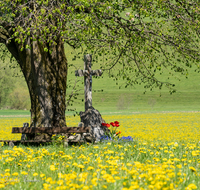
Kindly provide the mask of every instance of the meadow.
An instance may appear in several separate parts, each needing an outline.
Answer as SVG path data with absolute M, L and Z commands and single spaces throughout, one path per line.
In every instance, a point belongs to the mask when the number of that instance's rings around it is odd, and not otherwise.
M 82 189 L 100 190 L 104 189 L 113 190 L 187 190 L 200 189 L 200 111 L 199 107 L 200 99 L 200 90 L 199 86 L 200 76 L 193 67 L 189 71 L 188 79 L 173 71 L 170 79 L 168 79 L 168 69 L 164 70 L 162 75 L 158 78 L 165 82 L 170 82 L 174 84 L 177 92 L 171 95 L 167 88 L 149 90 L 144 88 L 144 84 L 140 85 L 133 85 L 128 88 L 124 88 L 125 81 L 119 78 L 117 81 L 109 77 L 109 71 L 104 71 L 103 76 L 98 78 L 93 78 L 93 106 L 99 110 L 106 122 L 120 121 L 120 126 L 118 131 L 121 131 L 120 137 L 132 137 L 134 141 L 106 141 L 96 144 L 84 144 L 80 146 L 71 146 L 65 149 L 62 145 L 52 144 L 37 147 L 33 146 L 14 146 L 13 148 L 1 142 L 0 149 L 0 189 L 22 190 L 37 189 L 54 189 L 58 190 L 63 189 L 71 190 Z M 30 122 L 30 103 L 27 85 L 18 67 L 7 58 L 5 63 L 0 63 L 2 68 L 7 65 L 6 70 L 0 70 L 0 75 L 5 77 L 0 82 L 0 140 L 20 140 L 21 134 L 11 134 L 12 127 L 22 127 L 23 122 Z M 73 57 L 78 56 L 75 50 L 66 46 L 66 55 L 70 66 L 68 76 L 67 98 L 70 95 L 75 81 L 79 79 L 78 86 L 79 94 L 73 105 L 68 105 L 66 113 L 66 121 L 68 126 L 77 126 L 80 118 L 72 115 L 84 110 L 84 103 L 81 101 L 84 97 L 84 93 L 83 78 L 76 78 L 74 72 L 77 69 L 84 69 L 83 54 L 74 61 Z M 99 69 L 102 62 L 100 61 L 92 65 L 92 69 Z M 117 72 L 119 67 L 115 67 L 113 72 Z
M 122 132 L 120 136 L 131 136 L 134 141 L 106 141 L 96 144 L 84 144 L 80 146 L 72 146 L 65 148 L 61 145 L 54 144 L 36 147 L 32 146 L 21 146 L 10 147 L 5 144 L 0 147 L 0 188 L 5 189 L 58 189 L 69 189 L 73 190 L 80 189 L 96 189 L 129 190 L 136 189 L 140 190 L 144 189 L 153 190 L 187 190 L 198 189 L 200 185 L 200 131 L 199 127 L 200 121 L 200 112 L 159 112 L 161 113 L 117 114 L 102 115 L 106 122 L 119 121 L 121 126 L 117 130 Z M 15 126 L 21 126 L 25 122 L 29 122 L 30 117 L 0 117 L 0 139 L 20 139 L 20 135 L 15 135 L 11 134 L 11 128 Z M 79 121 L 79 117 L 69 116 L 66 117 L 67 126 L 76 126 Z
M 120 137 L 132 137 L 134 141 L 106 141 L 96 144 L 84 144 L 80 146 L 71 146 L 65 149 L 62 145 L 52 144 L 37 147 L 33 146 L 18 146 L 13 148 L 1 143 L 0 150 L 0 188 L 5 189 L 21 190 L 38 189 L 68 189 L 73 190 L 80 189 L 103 190 L 101 189 L 116 190 L 130 190 L 134 189 L 143 190 L 191 190 L 200 188 L 200 115 L 199 109 L 200 97 L 200 90 L 199 86 L 200 77 L 199 73 L 194 72 L 195 68 L 189 70 L 188 79 L 178 73 L 171 71 L 173 76 L 168 80 L 168 71 L 164 70 L 162 75 L 159 77 L 162 81 L 174 83 L 177 92 L 171 95 L 167 88 L 149 90 L 144 88 L 144 84 L 140 85 L 135 85 L 125 88 L 123 84 L 126 82 L 121 79 L 115 80 L 109 77 L 109 71 L 104 71 L 103 76 L 98 78 L 93 78 L 92 89 L 93 87 L 92 97 L 94 107 L 99 110 L 106 122 L 120 121 L 120 126 L 117 131 L 121 131 Z M 7 93 L 2 93 L 4 89 L 0 92 L 1 97 L 0 108 L 0 140 L 20 140 L 21 134 L 11 134 L 12 127 L 22 127 L 24 122 L 30 122 L 30 103 L 27 86 L 18 68 L 10 71 L 9 68 L 5 73 L 6 85 L 5 80 L 0 84 L 5 88 Z M 74 65 L 69 67 L 68 78 L 67 98 L 73 89 L 74 81 L 79 80 L 77 90 L 80 90 L 75 102 L 67 107 L 66 116 L 66 121 L 68 126 L 77 126 L 80 119 L 76 114 L 75 118 L 73 115 L 84 110 L 84 102 L 80 101 L 84 99 L 84 93 L 83 78 L 76 78 L 74 73 L 76 69 L 84 69 L 83 54 L 74 61 L 73 56 L 77 56 L 77 52 L 70 47 L 66 47 L 66 54 L 69 65 Z M 102 62 L 92 64 L 92 69 L 99 69 Z M 6 64 L 11 67 L 15 67 L 7 59 Z M 117 72 L 118 66 L 113 71 Z M 15 76 L 19 74 L 20 78 Z
M 200 75 L 191 68 L 188 79 L 177 73 L 171 79 L 167 79 L 167 71 L 162 75 L 162 79 L 176 84 L 175 89 L 178 91 L 171 96 L 167 88 L 160 89 L 153 89 L 151 92 L 142 85 L 134 85 L 128 88 L 121 86 L 124 82 L 123 80 L 116 81 L 109 77 L 109 73 L 105 71 L 102 77 L 98 78 L 93 78 L 93 106 L 99 110 L 106 122 L 120 121 L 120 135 L 126 137 L 131 136 L 134 141 L 105 141 L 98 144 L 84 144 L 81 146 L 73 146 L 65 148 L 61 145 L 51 144 L 37 147 L 31 146 L 19 146 L 11 148 L 5 144 L 0 147 L 0 188 L 5 189 L 21 190 L 38 189 L 69 189 L 73 190 L 80 189 L 89 189 L 130 190 L 134 189 L 143 190 L 191 190 L 200 188 L 200 112 L 199 108 L 200 98 L 199 94 L 200 92 L 199 83 Z M 24 110 L 6 110 L 1 107 L 0 114 L 0 140 L 20 140 L 21 134 L 11 134 L 12 127 L 22 127 L 24 122 L 30 122 L 30 102 L 27 104 L 28 96 L 28 91 L 23 78 L 13 78 L 16 86 L 9 96 L 5 96 L 9 101 L 14 102 L 16 107 L 22 105 Z M 79 87 L 80 93 L 72 106 L 68 106 L 67 109 L 75 109 L 75 111 L 66 111 L 66 121 L 68 126 L 77 126 L 80 120 L 79 116 L 72 116 L 77 112 L 84 110 L 84 103 L 80 100 L 84 98 L 83 78 L 80 78 Z M 69 67 L 67 96 L 70 94 L 75 80 L 74 71 L 78 68 L 83 69 L 83 61 L 81 57 L 75 61 L 71 60 L 73 56 L 69 56 L 68 61 L 77 67 Z M 92 69 L 99 69 L 99 64 L 95 64 Z M 71 50 L 67 49 L 69 55 Z M 3 85 L 9 88 L 9 85 Z M 146 94 L 142 93 L 147 90 Z
M 109 114 L 115 112 L 128 114 L 134 112 L 144 113 L 166 111 L 199 111 L 200 97 L 200 74 L 194 70 L 197 68 L 194 66 L 188 70 L 187 80 L 185 75 L 181 75 L 179 72 L 171 71 L 172 75 L 168 80 L 169 74 L 167 69 L 163 69 L 163 74 L 157 76 L 161 81 L 175 84 L 176 93 L 170 95 L 168 88 L 164 87 L 160 89 L 155 88 L 152 90 L 144 88 L 145 83 L 140 85 L 134 84 L 125 89 L 125 82 L 121 77 L 117 81 L 113 78 L 110 78 L 109 72 L 105 69 L 102 76 L 97 78 L 93 77 L 92 88 L 92 99 L 94 107 L 104 114 Z M 16 115 L 12 109 L 21 110 L 30 110 L 30 103 L 28 89 L 19 67 L 15 67 L 15 63 L 9 63 L 9 59 L 7 59 L 4 65 L 8 67 L 5 73 L 4 79 L 0 85 L 1 89 L 3 89 L 0 93 L 1 100 L 0 101 L 0 115 Z M 84 110 L 84 102 L 82 102 L 84 98 L 84 81 L 83 77 L 75 77 L 75 70 L 84 68 L 83 54 L 78 55 L 78 51 L 66 46 L 66 56 L 68 60 L 69 67 L 66 93 L 67 93 L 66 99 L 68 99 L 73 90 L 73 86 L 78 80 L 76 88 L 79 94 L 76 99 L 67 106 L 66 115 L 78 113 Z M 106 64 L 100 60 L 97 62 L 93 62 L 92 69 L 100 69 L 101 65 Z M 119 67 L 117 66 L 113 68 L 113 72 L 117 73 Z M 26 111 L 22 114 L 30 115 L 30 111 Z M 8 94 L 4 93 L 3 87 L 8 90 Z M 75 56 L 77 60 L 73 60 Z M 5 114 L 6 110 L 9 110 Z

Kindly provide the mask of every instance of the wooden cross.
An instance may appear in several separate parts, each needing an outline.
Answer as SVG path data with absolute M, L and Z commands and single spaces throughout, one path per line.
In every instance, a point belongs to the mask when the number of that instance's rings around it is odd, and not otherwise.
M 92 105 L 92 76 L 100 76 L 102 75 L 102 71 L 100 70 L 91 70 L 91 67 L 92 55 L 86 54 L 84 57 L 84 70 L 76 70 L 75 72 L 75 76 L 84 76 L 84 82 L 85 98 L 85 111 L 87 111 L 89 107 L 93 106 Z

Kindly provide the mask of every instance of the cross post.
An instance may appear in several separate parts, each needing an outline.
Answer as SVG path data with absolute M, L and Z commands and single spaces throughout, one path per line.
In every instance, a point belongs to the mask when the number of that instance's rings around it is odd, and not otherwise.
M 84 70 L 76 70 L 75 72 L 75 76 L 84 76 L 84 83 L 85 99 L 85 111 L 87 111 L 89 107 L 93 106 L 92 105 L 92 76 L 100 76 L 102 75 L 102 71 L 100 70 L 93 70 L 91 69 L 92 55 L 88 54 L 87 54 L 85 55 L 84 56 Z

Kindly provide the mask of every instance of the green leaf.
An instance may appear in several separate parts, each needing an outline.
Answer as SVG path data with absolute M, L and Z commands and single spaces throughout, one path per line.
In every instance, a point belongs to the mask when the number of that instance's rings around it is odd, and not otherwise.
M 48 48 L 45 47 L 44 50 L 46 52 L 48 52 Z

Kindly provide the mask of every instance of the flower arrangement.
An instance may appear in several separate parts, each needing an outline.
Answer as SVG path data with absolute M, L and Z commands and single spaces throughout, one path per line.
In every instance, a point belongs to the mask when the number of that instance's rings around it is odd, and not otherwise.
M 117 131 L 117 128 L 120 126 L 118 121 L 114 121 L 114 122 L 109 123 L 111 124 L 107 123 L 102 123 L 102 126 L 107 126 L 105 127 L 109 128 L 108 132 L 105 132 L 105 136 L 102 137 L 102 139 L 107 140 L 112 140 L 117 138 L 117 139 L 119 138 L 119 134 L 121 134 L 121 131 Z
M 122 142 L 133 141 L 133 138 L 131 136 L 123 137 L 125 136 L 119 137 L 119 134 L 121 134 L 121 131 L 117 131 L 117 128 L 120 126 L 118 121 L 113 121 L 115 122 L 107 123 L 102 123 L 103 126 L 105 126 L 110 129 L 108 133 L 107 131 L 104 136 L 101 137 L 101 141 L 109 140 L 113 141 L 111 140 L 116 140 L 117 138 L 118 142 Z

